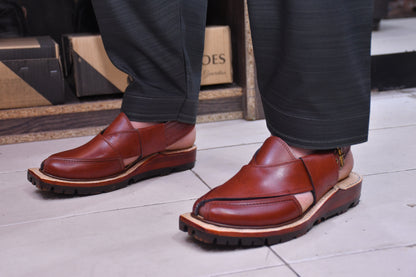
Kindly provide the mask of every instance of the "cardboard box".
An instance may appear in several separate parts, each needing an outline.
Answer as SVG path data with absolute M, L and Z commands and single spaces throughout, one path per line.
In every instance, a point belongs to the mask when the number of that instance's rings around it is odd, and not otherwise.
M 63 103 L 65 99 L 64 90 L 64 81 L 60 62 L 58 45 L 49 37 L 33 37 L 31 38 L 20 38 L 0 39 L 0 109 L 17 108 L 59 104 Z
M 231 83 L 233 82 L 232 62 L 231 39 L 231 34 L 229 26 L 214 26 L 206 28 L 204 53 L 203 57 L 201 79 L 201 85 L 209 85 Z
M 92 35 L 82 34 L 80 35 L 67 35 L 63 37 L 65 75 L 69 77 L 78 97 L 119 93 L 124 91 L 128 84 L 128 75 L 115 67 L 111 62 L 107 55 L 100 35 Z
M 74 88 L 78 97 L 86 96 L 110 94 L 124 92 L 129 83 L 127 74 L 121 71 L 114 66 L 107 55 L 100 35 L 76 34 L 78 35 L 67 35 L 63 37 L 65 76 L 69 77 L 70 82 Z M 233 79 L 232 74 L 232 66 L 231 35 L 229 26 L 215 26 L 206 28 L 205 41 L 201 81 L 201 85 L 210 85 L 217 84 L 232 83 Z

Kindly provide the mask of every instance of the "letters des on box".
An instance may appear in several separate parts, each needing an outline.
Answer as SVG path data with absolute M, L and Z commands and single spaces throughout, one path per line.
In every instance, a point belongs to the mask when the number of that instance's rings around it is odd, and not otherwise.
M 201 85 L 209 85 L 231 83 L 233 82 L 232 73 L 231 48 L 231 35 L 229 26 L 216 26 L 214 27 L 207 27 L 205 34 L 205 47 L 202 62 Z

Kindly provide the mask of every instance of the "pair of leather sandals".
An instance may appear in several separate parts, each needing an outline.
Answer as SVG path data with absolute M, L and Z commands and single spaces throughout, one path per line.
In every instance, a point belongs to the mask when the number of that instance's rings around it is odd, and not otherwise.
M 358 204 L 362 185 L 362 176 L 352 172 L 345 178 L 340 181 L 339 170 L 342 166 L 343 154 L 335 151 L 322 151 L 300 158 L 294 157 L 287 144 L 279 138 L 270 136 L 256 153 L 250 162 L 228 181 L 204 195 L 196 201 L 191 213 L 180 215 L 178 228 L 200 241 L 211 244 L 239 246 L 249 246 L 270 245 L 286 241 L 303 235 L 316 224 L 328 218 L 339 214 Z M 169 149 L 171 145 L 191 132 L 195 126 L 177 122 L 161 123 L 147 128 L 135 129 L 122 112 L 111 125 L 85 145 L 71 150 L 55 154 L 46 159 L 39 168 L 28 169 L 28 180 L 41 190 L 65 194 L 95 194 L 115 190 L 144 179 L 190 169 L 194 166 L 196 158 L 196 147 L 192 145 L 181 149 Z M 314 198 L 313 203 L 307 210 L 303 210 L 295 195 L 310 192 Z

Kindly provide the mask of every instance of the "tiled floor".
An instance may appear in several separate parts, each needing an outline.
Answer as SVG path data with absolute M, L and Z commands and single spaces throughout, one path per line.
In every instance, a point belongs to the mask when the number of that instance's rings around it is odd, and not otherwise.
M 380 26 L 380 30 L 372 33 L 372 40 L 371 55 L 378 55 L 398 53 L 408 52 L 412 51 L 416 51 L 416 18 L 404 18 L 402 19 L 392 19 L 382 20 Z
M 63 197 L 37 191 L 26 179 L 26 168 L 36 166 L 50 153 L 78 145 L 89 137 L 0 146 L 0 276 L 261 276 L 416 276 L 416 142 L 416 89 L 404 91 L 384 92 L 373 96 L 369 142 L 353 148 L 356 158 L 355 170 L 365 176 L 361 205 L 344 214 L 318 225 L 303 237 L 279 245 L 249 249 L 226 249 L 219 247 L 208 247 L 194 241 L 178 230 L 178 215 L 190 210 L 194 200 L 202 194 L 225 181 L 245 163 L 268 135 L 264 121 L 231 121 L 198 125 L 198 162 L 194 170 L 148 180 L 111 193 L 85 197 Z

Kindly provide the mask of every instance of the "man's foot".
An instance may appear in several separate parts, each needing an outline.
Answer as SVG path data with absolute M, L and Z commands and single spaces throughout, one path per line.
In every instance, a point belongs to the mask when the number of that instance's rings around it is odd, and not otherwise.
M 150 123 L 130 122 L 125 114 L 121 113 L 113 122 L 113 123 L 85 145 L 71 150 L 58 153 L 51 156 L 44 161 L 39 169 L 28 169 L 28 180 L 42 190 L 68 194 L 93 194 L 115 190 L 136 182 L 143 179 L 178 171 L 190 169 L 194 166 L 196 155 L 196 148 L 193 144 L 195 140 L 195 132 L 194 125 L 176 122 L 158 123 Z
M 360 197 L 362 178 L 357 174 L 351 172 L 353 162 L 351 153 L 348 148 L 330 151 L 318 151 L 311 153 L 299 151 L 289 146 L 282 140 L 276 137 L 270 137 L 256 153 L 248 165 L 244 166 L 236 175 L 224 184 L 212 190 L 196 201 L 192 213 L 185 214 L 180 216 L 180 229 L 188 233 L 196 239 L 206 243 L 226 245 L 269 245 L 289 240 L 303 235 L 317 223 L 327 218 L 344 212 L 358 203 Z

